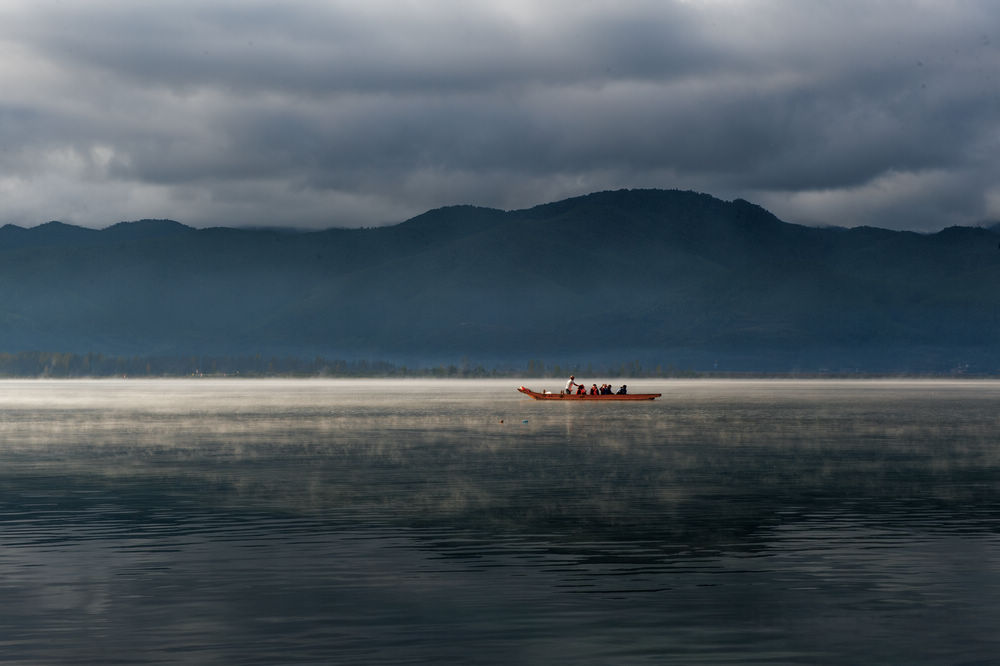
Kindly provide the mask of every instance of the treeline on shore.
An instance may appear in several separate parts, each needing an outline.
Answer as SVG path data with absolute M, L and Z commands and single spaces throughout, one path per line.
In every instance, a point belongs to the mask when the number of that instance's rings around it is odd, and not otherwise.
M 309 359 L 294 357 L 267 357 L 260 354 L 249 356 L 112 356 L 96 353 L 85 354 L 37 351 L 0 354 L 0 377 L 78 378 L 127 376 L 140 377 L 236 376 L 249 377 L 434 377 L 444 378 L 562 377 L 574 374 L 581 376 L 614 378 L 673 377 L 693 377 L 701 374 L 668 366 L 645 367 L 637 361 L 612 365 L 548 364 L 540 360 L 530 360 L 525 363 L 488 367 L 464 359 L 456 363 L 429 365 L 408 365 L 385 361 L 329 359 L 319 356 Z

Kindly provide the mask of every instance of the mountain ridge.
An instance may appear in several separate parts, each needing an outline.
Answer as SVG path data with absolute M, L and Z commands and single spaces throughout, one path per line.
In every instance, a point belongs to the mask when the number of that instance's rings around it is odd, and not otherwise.
M 510 211 L 468 206 L 438 208 L 391 227 L 290 232 L 228 228 L 197 229 L 169 220 L 145 220 L 81 232 L 59 222 L 28 229 L 8 225 L 0 229 L 0 353 L 35 349 L 109 353 L 273 353 L 358 358 L 468 358 L 498 361 L 538 358 L 587 360 L 632 359 L 681 367 L 731 366 L 764 371 L 824 367 L 937 372 L 960 363 L 987 372 L 1000 371 L 1000 356 L 993 349 L 1000 318 L 1000 299 L 991 292 L 1000 275 L 997 231 L 963 226 L 925 235 L 874 228 L 807 227 L 784 222 L 765 209 L 744 199 L 726 202 L 702 193 L 671 190 L 616 190 Z

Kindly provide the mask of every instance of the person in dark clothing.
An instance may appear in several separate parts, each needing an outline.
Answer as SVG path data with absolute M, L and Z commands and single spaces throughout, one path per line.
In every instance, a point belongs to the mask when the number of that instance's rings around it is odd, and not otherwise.
M 617 392 L 618 395 L 626 395 L 627 393 L 627 386 L 623 384 Z

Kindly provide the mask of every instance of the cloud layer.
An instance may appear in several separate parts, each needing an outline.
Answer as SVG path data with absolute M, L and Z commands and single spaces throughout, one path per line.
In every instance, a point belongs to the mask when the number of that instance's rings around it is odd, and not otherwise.
M 397 222 L 436 206 L 464 203 L 515 209 L 591 191 L 623 187 L 674 187 L 754 200 L 790 222 L 930 230 L 1000 218 L 1000 10 L 996 2 L 743 2 L 739 0 L 547 2 L 261 2 L 250 0 L 151 3 L 99 0 L 77 3 L 26 1 L 0 5 L 0 221 L 28 225 L 55 219 L 95 226 L 144 217 L 170 217 L 194 225 L 356 226 Z

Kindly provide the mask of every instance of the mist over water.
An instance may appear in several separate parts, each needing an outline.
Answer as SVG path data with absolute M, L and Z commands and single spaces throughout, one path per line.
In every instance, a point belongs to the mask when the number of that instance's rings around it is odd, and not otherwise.
M 517 384 L 556 390 L 558 381 L 197 380 L 0 381 L 0 658 L 23 663 L 442 663 L 951 663 L 993 659 L 1000 649 L 1000 412 L 1000 381 L 635 381 L 629 389 L 664 393 L 650 403 L 534 403 L 514 391 Z

